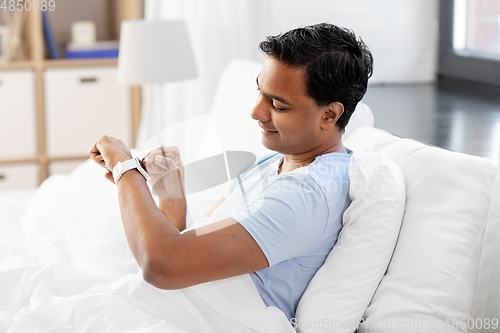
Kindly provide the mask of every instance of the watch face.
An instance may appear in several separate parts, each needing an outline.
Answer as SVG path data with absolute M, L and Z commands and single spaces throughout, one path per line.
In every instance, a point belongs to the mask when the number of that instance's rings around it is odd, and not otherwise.
M 145 164 L 144 165 L 143 160 L 138 159 L 139 164 L 140 166 L 144 171 L 144 172 L 148 174 Z

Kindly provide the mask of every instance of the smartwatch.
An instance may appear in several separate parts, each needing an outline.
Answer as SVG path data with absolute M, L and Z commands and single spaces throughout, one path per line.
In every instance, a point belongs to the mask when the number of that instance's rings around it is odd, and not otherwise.
M 112 172 L 115 184 L 117 184 L 119 179 L 121 178 L 124 173 L 135 168 L 139 171 L 139 172 L 146 180 L 147 181 L 151 179 L 149 175 L 146 171 L 143 164 L 142 163 L 139 159 L 139 158 L 136 157 L 122 162 L 118 162 L 114 168 Z

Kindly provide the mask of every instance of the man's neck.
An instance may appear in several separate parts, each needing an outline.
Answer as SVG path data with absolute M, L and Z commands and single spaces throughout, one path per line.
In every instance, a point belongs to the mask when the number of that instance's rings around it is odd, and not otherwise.
M 284 155 L 283 162 L 279 168 L 278 174 L 286 173 L 298 168 L 309 165 L 315 160 L 317 156 L 323 155 L 329 153 L 347 153 L 347 151 L 343 145 L 342 141 L 340 139 L 337 143 L 332 146 L 321 146 L 305 153 L 294 155 Z

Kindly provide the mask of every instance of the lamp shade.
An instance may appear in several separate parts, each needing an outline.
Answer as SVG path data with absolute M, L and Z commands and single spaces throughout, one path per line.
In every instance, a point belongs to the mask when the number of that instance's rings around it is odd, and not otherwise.
M 124 84 L 137 85 L 189 79 L 197 77 L 197 71 L 186 24 L 183 20 L 167 21 L 159 21 L 133 20 L 123 22 L 121 28 L 121 34 L 119 50 L 118 71 L 118 82 Z

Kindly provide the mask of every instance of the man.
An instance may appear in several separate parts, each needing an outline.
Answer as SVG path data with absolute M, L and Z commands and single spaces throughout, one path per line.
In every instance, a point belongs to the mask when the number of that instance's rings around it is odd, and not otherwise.
M 175 289 L 224 278 L 249 273 L 266 305 L 274 305 L 281 309 L 289 319 L 293 317 L 300 297 L 334 245 L 342 225 L 342 215 L 349 204 L 348 187 L 348 166 L 351 153 L 342 145 L 342 134 L 356 105 L 366 92 L 367 82 L 372 73 L 372 56 L 365 44 L 352 31 L 329 24 L 320 24 L 293 30 L 277 36 L 269 37 L 258 46 L 268 57 L 256 81 L 260 94 L 251 115 L 262 129 L 262 143 L 277 154 L 259 159 L 255 165 L 241 177 L 246 193 L 241 195 L 236 180 L 210 214 L 212 225 L 180 234 L 185 229 L 186 203 L 182 188 L 182 164 L 179 151 L 174 147 L 161 147 L 146 156 L 145 161 L 154 177 L 158 175 L 158 169 L 168 174 L 162 184 L 163 194 L 158 207 L 153 200 L 144 176 L 135 169 L 123 173 L 117 182 L 121 212 L 128 242 L 135 258 L 142 269 L 145 280 L 158 288 Z M 91 158 L 109 170 L 114 170 L 117 163 L 131 160 L 130 150 L 119 140 L 103 136 L 91 150 Z M 114 181 L 109 172 L 105 177 Z

